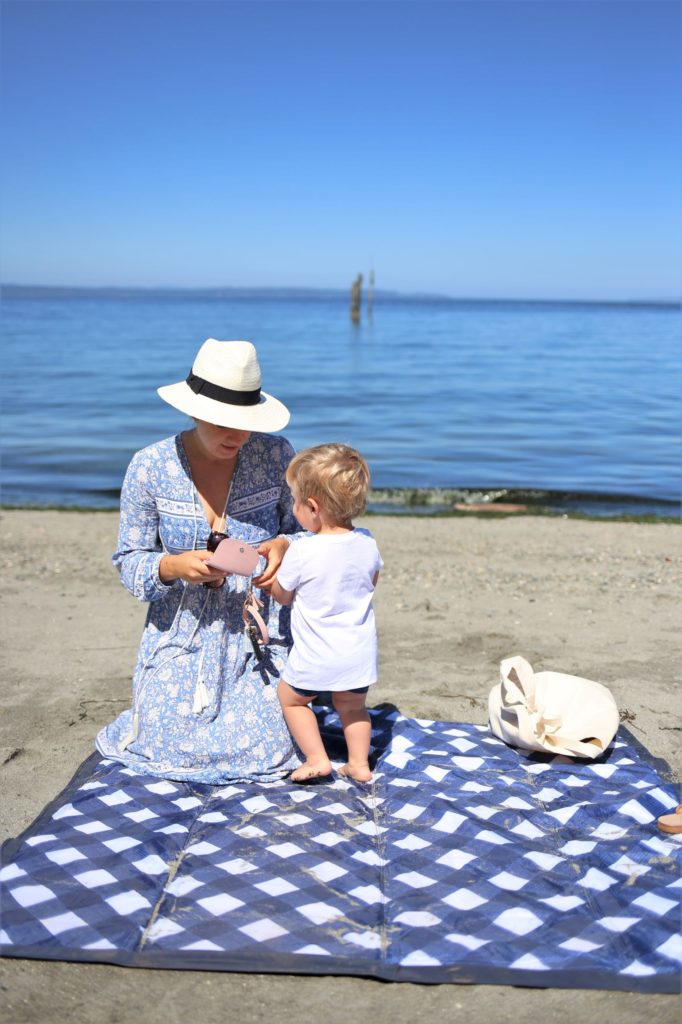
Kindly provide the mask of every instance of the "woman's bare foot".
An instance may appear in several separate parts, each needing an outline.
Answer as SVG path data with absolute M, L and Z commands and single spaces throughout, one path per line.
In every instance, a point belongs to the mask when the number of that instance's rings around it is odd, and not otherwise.
M 360 764 L 353 764 L 349 762 L 339 769 L 339 773 L 343 776 L 351 778 L 359 782 L 372 782 L 372 775 L 368 763 Z
M 331 762 L 326 758 L 319 761 L 307 761 L 291 773 L 290 780 L 298 783 L 310 781 L 319 778 L 325 777 L 331 774 L 332 770 Z

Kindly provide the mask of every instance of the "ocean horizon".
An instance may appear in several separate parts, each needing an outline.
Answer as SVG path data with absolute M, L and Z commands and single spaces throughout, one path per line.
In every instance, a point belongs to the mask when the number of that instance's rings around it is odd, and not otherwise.
M 44 298 L 64 299 L 81 298 L 200 300 L 280 300 L 284 301 L 329 300 L 350 301 L 350 287 L 339 288 L 280 286 L 152 286 L 108 285 L 60 285 L 7 283 L 0 283 L 0 299 L 11 298 L 37 299 Z M 398 302 L 436 304 L 452 304 L 458 306 L 523 306 L 536 307 L 549 306 L 620 308 L 663 308 L 682 311 L 682 297 L 587 298 L 578 296 L 572 297 L 455 296 L 432 292 L 407 292 L 399 290 L 375 288 L 372 293 L 376 302 Z M 366 308 L 368 287 L 363 281 L 363 301 Z
M 285 434 L 297 449 L 326 440 L 342 440 L 359 448 L 371 463 L 374 511 L 445 511 L 458 501 L 518 501 L 559 511 L 678 515 L 681 485 L 679 420 L 680 360 L 680 304 L 675 300 L 470 299 L 374 291 L 373 317 L 350 323 L 348 289 L 136 288 L 71 287 L 2 285 L 4 359 L 2 504 L 114 509 L 122 477 L 133 451 L 187 427 L 188 421 L 156 397 L 155 387 L 185 378 L 197 348 L 206 337 L 247 337 L 257 345 L 267 391 L 276 394 L 293 412 Z

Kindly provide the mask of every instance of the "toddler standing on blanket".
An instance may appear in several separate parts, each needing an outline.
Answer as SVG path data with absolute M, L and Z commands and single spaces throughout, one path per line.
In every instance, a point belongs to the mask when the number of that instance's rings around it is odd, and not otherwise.
M 293 458 L 285 475 L 294 497 L 294 515 L 303 528 L 313 534 L 293 542 L 284 556 L 271 592 L 281 604 L 293 603 L 291 622 L 293 646 L 277 691 L 288 728 L 305 757 L 305 763 L 291 774 L 292 781 L 303 782 L 330 774 L 333 769 L 321 739 L 315 715 L 309 706 L 318 693 L 331 690 L 333 703 L 342 723 L 349 758 L 341 773 L 364 783 L 372 780 L 368 762 L 371 733 L 370 718 L 365 706 L 365 695 L 377 677 L 377 641 L 372 599 L 382 562 L 377 546 L 369 531 L 353 527 L 352 518 L 364 510 L 369 483 L 369 469 L 359 452 L 343 444 L 326 444 L 304 450 Z

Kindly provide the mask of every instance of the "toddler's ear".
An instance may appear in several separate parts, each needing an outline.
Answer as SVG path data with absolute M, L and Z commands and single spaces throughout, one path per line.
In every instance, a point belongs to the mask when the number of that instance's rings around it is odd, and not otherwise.
M 319 504 L 315 498 L 309 498 L 306 503 L 310 509 L 315 515 L 319 514 L 319 508 L 320 508 Z

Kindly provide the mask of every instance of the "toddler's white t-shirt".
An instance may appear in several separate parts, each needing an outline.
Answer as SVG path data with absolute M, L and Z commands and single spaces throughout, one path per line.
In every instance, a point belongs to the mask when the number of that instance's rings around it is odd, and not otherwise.
M 343 534 L 317 534 L 299 539 L 289 547 L 276 576 L 283 589 L 296 592 L 292 607 L 291 625 L 294 644 L 283 674 L 287 684 L 315 692 L 348 690 L 370 685 L 377 680 L 377 641 L 372 599 L 374 589 L 373 578 L 383 565 L 376 543 L 368 530 L 357 528 Z

